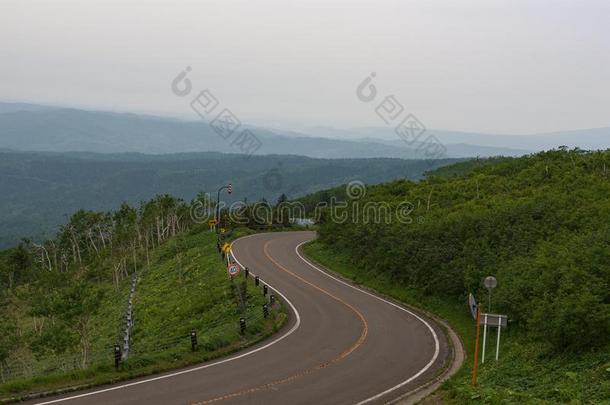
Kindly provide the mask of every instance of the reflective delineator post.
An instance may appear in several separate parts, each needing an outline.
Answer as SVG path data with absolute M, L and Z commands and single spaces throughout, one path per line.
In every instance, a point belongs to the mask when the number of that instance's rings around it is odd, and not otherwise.
M 260 280 L 259 281 L 259 276 L 255 276 L 255 285 L 258 286 L 259 286 Z
M 263 307 L 263 312 L 264 318 L 267 318 L 269 314 L 269 312 L 267 304 L 264 304 Z
M 118 369 L 119 367 L 120 361 L 122 356 L 121 349 L 120 345 L 116 344 L 114 347 L 114 352 L 115 368 Z
M 266 296 L 267 296 L 268 292 L 268 288 L 267 285 L 264 285 L 263 288 L 263 295 Z
M 476 327 L 475 350 L 474 356 L 473 375 L 473 386 L 476 386 L 477 378 L 478 359 L 479 347 L 480 325 L 480 306 L 477 306 L 476 319 Z
M 245 334 L 246 325 L 246 321 L 245 318 L 240 318 L 240 331 L 242 335 Z
M 195 330 L 192 330 L 190 333 L 192 351 L 196 351 L 197 345 L 197 334 Z

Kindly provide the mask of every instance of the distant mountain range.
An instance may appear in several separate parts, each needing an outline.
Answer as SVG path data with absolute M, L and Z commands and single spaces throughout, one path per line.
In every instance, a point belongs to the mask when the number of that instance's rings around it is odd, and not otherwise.
M 597 128 L 536 134 L 519 135 L 491 134 L 431 129 L 427 131 L 435 135 L 441 143 L 448 145 L 454 154 L 470 154 L 478 148 L 488 148 L 500 150 L 504 149 L 508 152 L 521 151 L 539 151 L 553 149 L 562 146 L 575 147 L 592 150 L 604 150 L 610 148 L 610 127 Z M 298 130 L 304 134 L 308 134 L 312 136 L 339 139 L 356 139 L 364 141 L 372 141 L 399 146 L 403 146 L 402 141 L 398 140 L 391 128 L 375 127 L 347 129 L 340 129 L 320 127 L 302 127 Z M 485 156 L 484 152 L 479 156 Z
M 209 151 L 227 153 L 239 152 L 238 147 L 214 132 L 208 123 L 201 121 L 183 121 L 175 119 L 125 113 L 104 112 L 44 106 L 24 103 L 0 103 L 0 148 L 21 151 L 36 151 L 59 152 L 84 151 L 102 153 L 114 153 L 131 152 L 155 154 Z M 248 127 L 263 144 L 256 154 L 295 154 L 318 158 L 361 158 L 384 157 L 412 159 L 426 158 L 418 145 L 408 145 L 400 140 L 389 128 L 362 128 L 347 130 L 312 128 L 308 133 L 252 127 Z M 430 130 L 445 146 L 448 158 L 502 156 L 516 156 L 564 145 L 579 145 L 584 148 L 608 148 L 610 141 L 610 128 L 527 136 L 493 135 Z

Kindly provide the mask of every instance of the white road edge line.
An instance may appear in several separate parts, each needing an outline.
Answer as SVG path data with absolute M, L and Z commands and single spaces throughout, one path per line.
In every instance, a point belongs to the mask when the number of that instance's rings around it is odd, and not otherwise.
M 181 371 L 156 377 L 134 382 L 99 390 L 77 395 L 44 402 L 37 403 L 36 405 L 44 405 L 58 403 L 113 391 L 143 384 L 173 377 L 189 373 L 198 371 L 239 359 L 240 359 L 268 348 L 284 339 L 296 331 L 300 327 L 301 321 L 300 314 L 290 300 L 289 300 L 279 291 L 263 280 L 260 279 L 281 296 L 288 304 L 294 313 L 296 318 L 295 324 L 288 332 L 272 341 L 262 346 L 250 351 L 212 363 Z M 254 236 L 259 234 L 252 234 L 237 239 L 232 243 Z M 235 260 L 243 269 L 244 267 L 234 255 Z M 254 276 L 256 274 L 250 273 Z
M 295 249 L 297 256 L 307 264 L 314 269 L 328 277 L 340 283 L 360 292 L 390 305 L 411 315 L 423 323 L 430 330 L 435 342 L 435 351 L 431 360 L 420 370 L 415 374 L 404 381 L 376 395 L 357 403 L 356 405 L 361 405 L 369 403 L 378 399 L 404 386 L 420 376 L 430 368 L 437 359 L 440 351 L 439 345 L 440 346 L 437 334 L 428 322 L 416 314 L 396 304 L 382 298 L 369 292 L 359 288 L 340 279 L 319 268 L 304 257 L 299 252 L 300 247 L 310 241 L 306 241 L 299 244 Z

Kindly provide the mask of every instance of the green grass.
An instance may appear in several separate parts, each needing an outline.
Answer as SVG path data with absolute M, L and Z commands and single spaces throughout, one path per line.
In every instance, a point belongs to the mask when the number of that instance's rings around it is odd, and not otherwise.
M 247 283 L 247 294 L 243 303 L 237 290 L 245 285 L 243 275 L 238 276 L 233 282 L 229 280 L 225 266 L 220 260 L 216 251 L 214 235 L 208 231 L 186 237 L 179 237 L 163 246 L 158 255 L 158 262 L 142 275 L 142 280 L 138 287 L 135 302 L 135 316 L 136 322 L 133 344 L 138 353 L 152 353 L 168 344 L 173 345 L 176 341 L 190 345 L 189 332 L 194 329 L 198 332 L 199 344 L 210 350 L 218 349 L 240 339 L 239 320 L 242 316 L 247 319 L 247 330 L 255 335 L 263 329 L 262 306 L 266 301 L 258 288 L 252 283 Z
M 286 321 L 286 311 L 281 303 L 277 303 L 266 320 L 263 316 L 262 306 L 266 301 L 260 289 L 255 287 L 252 278 L 245 284 L 243 273 L 232 282 L 228 277 L 225 267 L 216 250 L 216 235 L 208 231 L 194 231 L 189 234 L 174 238 L 154 251 L 149 268 L 141 270 L 134 300 L 134 316 L 135 324 L 130 355 L 118 370 L 114 369 L 112 350 L 127 302 L 130 279 L 126 279 L 117 292 L 110 286 L 102 309 L 93 320 L 95 334 L 92 340 L 92 352 L 101 357 L 88 369 L 77 369 L 66 372 L 57 371 L 13 381 L 0 385 L 0 402 L 25 396 L 32 393 L 52 392 L 115 382 L 185 366 L 227 355 L 251 345 L 278 331 Z M 191 350 L 190 332 L 194 328 L 198 335 L 198 346 L 196 352 Z M 247 319 L 246 334 L 240 334 L 239 320 L 242 316 Z M 246 294 L 240 294 L 239 289 L 245 287 Z
M 491 360 L 480 366 L 477 387 L 472 386 L 472 373 L 475 325 L 469 314 L 466 303 L 445 301 L 436 297 L 424 296 L 406 286 L 397 284 L 382 276 L 356 269 L 347 255 L 335 252 L 318 241 L 313 241 L 304 246 L 304 251 L 309 257 L 328 268 L 355 282 L 410 305 L 429 311 L 446 320 L 461 338 L 467 351 L 467 357 L 461 370 L 441 387 L 440 395 L 447 403 L 489 403 L 494 404 L 517 403 L 538 403 L 610 404 L 610 343 L 600 350 L 584 354 L 566 353 L 549 353 L 545 345 L 531 341 L 522 333 L 509 327 L 503 333 L 499 363 L 492 360 L 495 348 L 488 348 L 487 357 Z M 490 335 L 490 341 L 495 342 L 495 332 Z

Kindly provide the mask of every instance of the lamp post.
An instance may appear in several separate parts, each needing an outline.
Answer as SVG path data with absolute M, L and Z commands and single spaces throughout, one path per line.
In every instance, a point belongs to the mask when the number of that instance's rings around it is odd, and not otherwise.
M 232 193 L 232 184 L 230 183 L 227 185 L 223 186 L 218 189 L 217 195 L 217 199 L 216 220 L 216 231 L 217 235 L 219 233 L 220 209 L 220 192 L 225 189 L 229 190 L 228 191 L 228 195 Z

